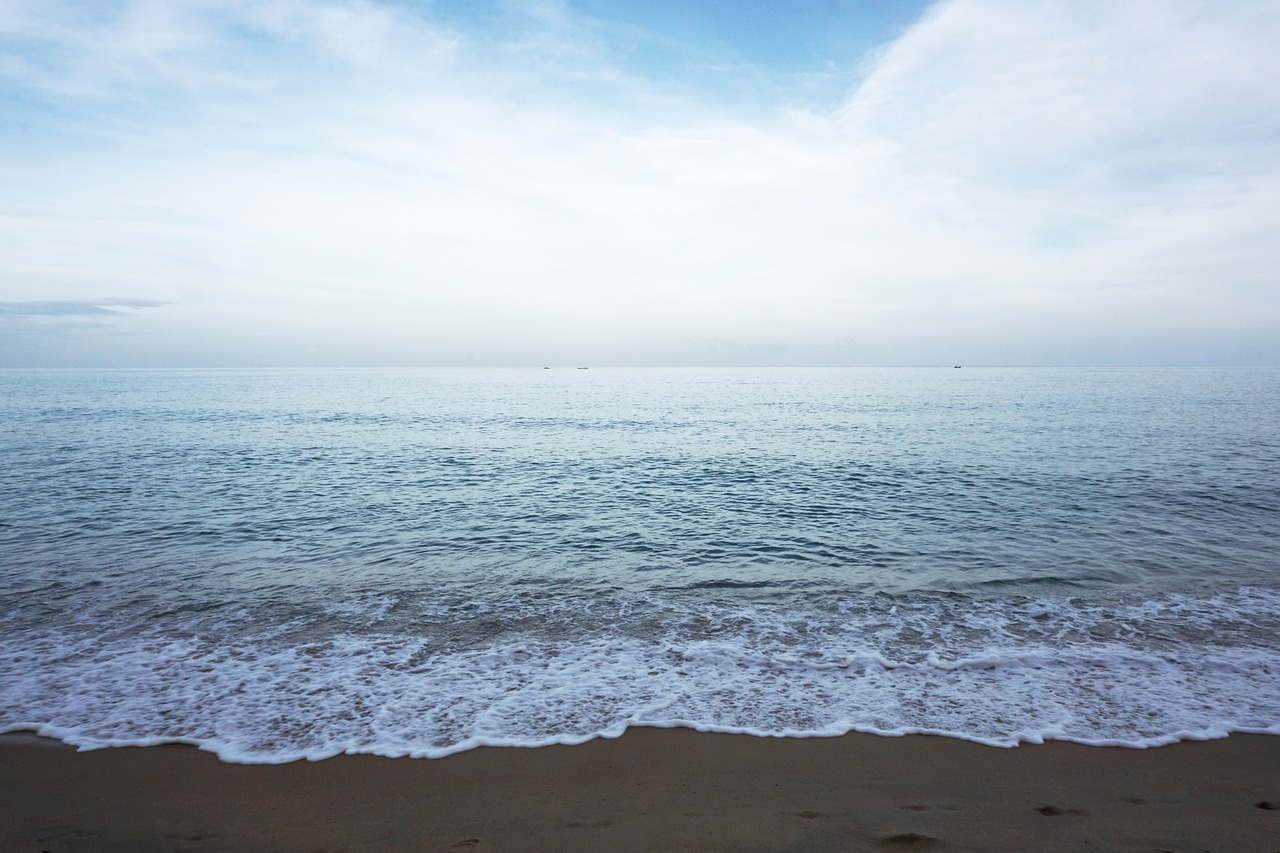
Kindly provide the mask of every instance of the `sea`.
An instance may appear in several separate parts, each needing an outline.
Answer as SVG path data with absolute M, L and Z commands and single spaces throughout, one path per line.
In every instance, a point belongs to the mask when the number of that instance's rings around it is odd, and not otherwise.
M 1003 747 L 1053 740 L 1140 748 L 1246 732 L 1280 734 L 1280 368 L 1007 369 L 950 366 L 894 369 L 537 369 L 0 371 L 0 732 L 33 731 L 82 748 L 191 743 L 229 762 L 276 763 L 353 753 L 434 758 L 476 747 L 574 744 L 648 725 L 788 738 L 925 732 Z

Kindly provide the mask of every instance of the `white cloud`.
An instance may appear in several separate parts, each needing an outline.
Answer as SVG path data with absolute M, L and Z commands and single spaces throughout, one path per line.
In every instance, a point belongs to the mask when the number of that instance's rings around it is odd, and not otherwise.
M 1280 62 L 1272 46 L 1280 36 L 1280 15 L 1264 4 L 1142 3 L 1003 3 L 970 0 L 939 5 L 881 57 L 877 68 L 839 117 L 850 135 L 883 139 L 898 174 L 927 187 L 928 207 L 972 229 L 975 287 L 994 295 L 1003 280 L 1026 306 L 1007 319 L 1037 321 L 1036 306 L 1080 326 L 1082 340 L 1108 325 L 1140 339 L 1147 330 L 1177 336 L 1193 326 L 1221 334 L 1275 329 L 1280 315 L 1274 277 L 1280 161 Z
M 0 26 L 19 59 L 3 64 L 9 90 L 43 95 L 61 133 L 38 145 L 0 130 L 0 242 L 16 248 L 0 260 L 0 293 L 6 300 L 91 299 L 108 292 L 175 304 L 129 319 L 138 334 L 104 339 L 102 360 L 134 361 L 415 363 L 457 360 L 467 353 L 488 361 L 948 361 L 1177 360 L 1181 345 L 1223 360 L 1280 357 L 1280 307 L 1275 281 L 1280 164 L 1279 14 L 1264 4 L 944 1 L 861 71 L 863 83 L 830 115 L 779 106 L 747 117 L 660 80 L 639 80 L 611 66 L 587 27 L 553 4 L 536 28 L 484 43 L 373 2 L 124 3 L 117 14 L 75 3 L 0 6 Z

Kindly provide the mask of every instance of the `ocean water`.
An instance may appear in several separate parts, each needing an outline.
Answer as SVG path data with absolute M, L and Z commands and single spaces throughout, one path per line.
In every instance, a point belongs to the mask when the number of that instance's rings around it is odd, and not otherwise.
M 1244 732 L 1280 732 L 1280 369 L 1000 369 L 808 370 L 0 371 L 0 731 L 31 729 L 83 747 L 192 742 L 232 762 L 279 762 L 351 752 L 435 757 L 485 744 L 539 745 L 618 735 L 629 726 L 677 726 L 778 736 L 930 732 L 1004 746 L 1053 739 L 1137 747 Z

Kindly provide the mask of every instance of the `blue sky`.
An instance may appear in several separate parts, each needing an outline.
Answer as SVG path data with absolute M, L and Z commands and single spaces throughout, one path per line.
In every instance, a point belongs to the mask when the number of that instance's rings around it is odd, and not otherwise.
M 1051 2 L 1044 0 L 701 2 L 338 0 L 0 0 L 0 366 L 249 366 L 499 364 L 1279 364 L 1280 352 L 1280 8 L 1269 2 Z

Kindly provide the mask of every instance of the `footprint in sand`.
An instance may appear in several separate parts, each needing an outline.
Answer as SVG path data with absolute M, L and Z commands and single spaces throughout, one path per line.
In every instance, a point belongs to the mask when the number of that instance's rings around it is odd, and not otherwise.
M 940 839 L 914 832 L 908 832 L 885 837 L 877 840 L 880 844 L 895 849 L 922 849 L 931 845 Z
M 1044 805 L 1035 810 L 1046 816 L 1057 816 L 1061 815 L 1070 816 L 1086 816 L 1090 814 L 1087 810 L 1065 809 L 1050 805 Z

